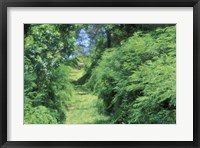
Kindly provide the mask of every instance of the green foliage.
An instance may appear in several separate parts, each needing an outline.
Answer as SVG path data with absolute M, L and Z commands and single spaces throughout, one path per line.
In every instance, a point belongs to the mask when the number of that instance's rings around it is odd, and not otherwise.
M 47 108 L 43 106 L 31 107 L 31 105 L 29 104 L 25 104 L 25 116 L 23 117 L 25 117 L 24 121 L 25 119 L 25 124 L 31 124 L 29 123 L 34 124 L 55 124 L 57 123 L 57 119 L 52 115 L 53 113 Z
M 110 114 L 114 114 L 113 121 L 116 123 L 175 123 L 176 119 L 176 115 L 175 111 L 176 107 L 176 88 L 175 69 L 176 49 L 175 51 L 176 43 L 176 39 L 175 26 L 170 26 L 172 27 L 159 28 L 153 31 L 144 33 L 142 32 L 137 32 L 125 42 L 122 42 L 122 47 L 110 49 L 105 51 L 97 67 L 93 70 L 92 75 L 86 85 L 100 96 L 104 101 L 105 110 Z
M 69 79 L 70 78 L 68 69 L 70 69 L 62 64 L 66 62 L 64 60 L 63 55 L 67 55 L 64 52 L 65 42 L 63 42 L 63 37 L 61 36 L 60 27 L 59 25 L 53 25 L 46 24 L 42 25 L 31 25 L 27 35 L 25 36 L 24 65 L 24 72 L 25 80 L 24 84 L 25 106 L 25 123 L 35 123 L 39 124 L 56 123 L 64 123 L 66 116 L 66 106 L 72 95 L 72 86 Z M 71 43 L 70 48 L 74 43 L 75 41 L 69 41 Z
M 42 124 L 71 123 L 107 123 L 134 124 L 169 124 L 176 123 L 176 30 L 175 25 L 165 25 L 101 24 L 88 24 L 90 25 L 72 24 L 59 25 L 57 24 L 38 24 L 30 25 L 25 25 L 24 54 L 24 122 L 27 124 Z M 89 90 L 94 91 L 91 95 Z
M 153 62 L 149 61 L 143 66 L 139 67 L 139 70 L 130 76 L 130 80 L 131 84 L 125 88 L 129 91 L 138 90 L 142 91 L 142 95 L 138 96 L 134 102 L 135 103 L 131 103 L 131 108 L 130 108 L 128 117 L 129 119 L 128 123 L 174 123 L 176 122 L 175 118 L 176 114 L 176 84 L 175 57 L 171 56 L 162 56 Z M 137 80 L 137 82 L 134 81 Z

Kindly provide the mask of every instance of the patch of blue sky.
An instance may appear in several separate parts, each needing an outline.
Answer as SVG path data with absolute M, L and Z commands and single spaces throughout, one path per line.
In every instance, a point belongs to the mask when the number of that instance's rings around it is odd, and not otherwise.
M 81 48 L 82 46 L 83 52 L 87 54 L 90 50 L 89 51 L 90 43 L 91 41 L 87 32 L 83 29 L 81 29 L 78 35 L 77 42 L 76 40 L 76 45 L 80 46 Z

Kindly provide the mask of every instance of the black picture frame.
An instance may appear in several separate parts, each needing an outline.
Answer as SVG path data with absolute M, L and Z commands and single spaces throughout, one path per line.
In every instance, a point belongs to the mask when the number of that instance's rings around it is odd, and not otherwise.
M 1 0 L 0 5 L 0 33 L 1 31 L 0 40 L 0 146 L 3 148 L 16 148 L 27 147 L 31 148 L 36 147 L 72 147 L 76 148 L 81 147 L 89 147 L 94 148 L 99 147 L 139 147 L 143 148 L 148 147 L 158 147 L 173 148 L 177 147 L 186 148 L 193 148 L 200 147 L 200 127 L 199 129 L 200 121 L 200 93 L 199 89 L 200 81 L 199 77 L 200 73 L 200 9 L 200 4 L 199 0 Z M 10 7 L 193 7 L 193 141 L 114 141 L 64 141 L 60 142 L 56 141 L 7 141 L 7 8 Z

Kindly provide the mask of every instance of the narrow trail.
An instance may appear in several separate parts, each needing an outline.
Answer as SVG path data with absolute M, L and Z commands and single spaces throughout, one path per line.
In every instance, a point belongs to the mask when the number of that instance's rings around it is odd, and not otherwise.
M 66 123 L 69 124 L 108 124 L 110 120 L 110 117 L 104 114 L 103 113 L 103 100 L 98 99 L 97 96 L 94 95 L 89 92 L 83 88 L 83 86 L 74 84 L 76 85 L 74 85 L 75 92 L 73 97 L 70 102 L 70 104 L 67 109 L 67 118 Z M 77 81 L 78 77 L 82 74 L 79 73 L 82 73 L 81 70 L 76 69 L 72 69 L 71 76 L 72 76 L 72 80 Z

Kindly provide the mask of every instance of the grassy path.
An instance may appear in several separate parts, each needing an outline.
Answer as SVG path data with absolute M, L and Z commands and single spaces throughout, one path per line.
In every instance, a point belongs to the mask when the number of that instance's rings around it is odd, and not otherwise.
M 67 118 L 66 123 L 69 124 L 100 124 L 109 123 L 109 116 L 107 116 L 104 114 L 103 113 L 103 104 L 102 100 L 98 99 L 97 96 L 94 95 L 89 92 L 83 88 L 83 86 L 76 85 L 74 86 L 75 92 L 74 96 L 72 99 L 67 109 Z M 78 79 L 76 78 L 80 76 L 81 71 L 76 69 L 72 69 L 72 74 L 71 72 L 72 78 L 75 81 Z

